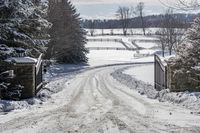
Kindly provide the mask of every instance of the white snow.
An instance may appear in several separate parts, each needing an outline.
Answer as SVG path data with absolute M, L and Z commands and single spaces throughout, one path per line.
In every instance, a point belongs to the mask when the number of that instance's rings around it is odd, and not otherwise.
M 137 47 L 132 44 L 132 41 L 136 43 L 136 45 L 138 45 L 140 47 L 148 49 L 154 47 L 158 47 L 158 38 L 155 36 L 150 36 L 134 35 L 129 35 L 125 36 L 121 35 L 113 35 L 115 36 L 108 35 L 104 36 L 100 35 L 96 36 L 87 36 L 87 39 L 102 39 L 106 40 L 113 39 L 119 39 L 123 41 L 128 48 L 133 49 L 134 47 L 134 49 Z M 105 41 L 104 43 L 106 43 Z
M 7 62 L 22 63 L 37 63 L 37 59 L 29 57 L 12 57 L 5 60 Z
M 113 64 L 126 63 L 143 62 L 152 62 L 154 61 L 154 57 L 152 56 L 147 57 L 143 58 L 135 58 L 134 55 L 136 52 L 134 51 L 116 50 L 90 50 L 90 52 L 87 56 L 89 59 L 89 65 L 91 66 L 95 66 L 109 64 Z
M 149 36 L 135 35 L 129 35 L 125 36 L 121 35 L 105 35 L 101 36 L 103 35 L 100 35 L 96 36 L 87 36 L 87 39 L 121 39 L 125 41 L 125 42 L 138 41 L 148 42 L 148 41 L 152 42 L 154 41 L 158 41 L 158 40 L 157 36 L 151 35 L 153 36 Z
M 135 43 L 140 47 L 148 49 L 156 47 L 158 47 L 158 44 L 157 43 L 147 42 L 136 41 Z
M 87 48 L 125 48 L 121 43 L 117 42 L 107 42 L 93 41 L 88 41 L 86 45 Z
M 143 29 L 141 28 L 135 28 L 131 29 L 128 29 L 127 33 L 129 34 L 142 35 L 143 35 Z M 104 34 L 108 35 L 111 34 L 111 30 L 113 30 L 113 34 L 123 34 L 123 30 L 121 29 L 105 29 L 103 30 Z M 158 30 L 159 31 L 160 28 L 146 28 L 146 31 L 147 35 L 151 34 L 155 34 Z M 102 33 L 102 29 L 94 29 L 94 35 L 101 35 Z M 85 29 L 88 33 L 86 34 L 90 35 L 90 29 Z
M 104 50 L 100 49 L 98 50 L 90 50 L 90 52 L 87 56 L 89 59 L 89 65 L 91 66 L 95 66 L 109 64 L 128 63 L 141 62 L 152 62 L 154 61 L 153 54 L 159 49 L 145 49 L 135 52 L 137 51 L 132 51 L 126 50 L 128 51 L 120 50 Z M 145 43 L 148 42 L 146 43 L 150 42 L 149 45 L 144 44 L 146 45 L 145 46 L 144 48 L 149 48 L 153 47 L 157 45 L 158 44 L 152 42 L 157 39 L 155 36 L 151 36 L 133 35 L 126 36 L 120 35 L 114 35 L 116 36 L 107 35 L 105 36 L 99 35 L 97 36 L 87 36 L 87 39 L 102 39 L 105 41 L 101 42 L 97 42 L 89 41 L 87 45 L 86 46 L 91 48 L 94 47 L 98 48 L 97 47 L 101 48 L 106 47 L 115 48 L 117 43 L 106 41 L 105 40 L 113 39 L 117 39 L 122 40 L 122 41 L 128 48 L 132 49 L 136 49 L 136 45 L 135 47 L 132 43 L 132 41 L 135 39 L 145 40 Z M 119 43 L 121 47 L 122 44 Z
M 120 83 L 111 76 L 111 72 L 128 66 L 112 66 L 108 67 L 105 67 L 93 69 L 81 73 L 71 80 L 65 81 L 65 77 L 59 80 L 51 82 L 50 87 L 57 87 L 63 89 L 57 93 L 53 94 L 49 100 L 43 103 L 21 110 L 15 110 L 6 114 L 2 114 L 0 118 L 0 125 L 1 123 L 0 132 L 47 132 L 51 133 L 58 132 L 83 132 L 87 133 L 104 132 L 113 132 L 117 133 L 126 132 L 161 132 L 165 131 L 168 132 L 181 131 L 186 132 L 193 131 L 198 132 L 200 125 L 199 126 L 200 116 L 197 114 L 191 114 L 191 110 L 186 109 L 169 103 L 162 103 L 157 100 L 153 100 L 141 95 L 136 91 Z
M 150 41 L 152 41 L 150 42 L 155 41 L 159 41 L 158 37 L 156 35 L 148 36 L 138 35 L 134 35 L 133 37 L 132 35 L 130 39 L 137 41 L 147 41 L 145 42 Z
M 133 67 L 132 67 L 124 71 L 124 73 L 130 75 L 135 78 L 149 84 L 154 85 L 154 64 L 148 64 L 146 65 L 139 66 Z
M 58 78 L 61 79 L 59 78 L 67 77 L 71 77 L 71 76 L 76 74 L 77 73 L 81 70 L 86 68 L 89 66 L 82 64 L 84 65 L 78 64 L 80 65 L 70 64 L 53 64 L 49 67 L 48 68 L 48 69 L 44 76 L 44 80 L 47 81 L 53 81 Z
M 89 61 L 88 65 L 75 65 L 55 64 L 50 66 L 45 76 L 45 80 L 49 82 L 36 98 L 24 100 L 25 101 L 6 101 L 0 100 L 0 132 L 47 132 L 51 133 L 56 132 L 84 132 L 86 133 L 105 132 L 121 133 L 132 132 L 199 132 L 200 126 L 199 122 L 200 120 L 199 111 L 200 105 L 200 93 L 194 93 L 185 92 L 179 93 L 171 93 L 167 90 L 158 92 L 153 88 L 154 78 L 154 68 L 153 64 L 139 65 L 117 65 L 115 64 L 134 63 L 145 63 L 154 61 L 153 53 L 157 51 L 156 49 L 145 49 L 138 52 L 147 56 L 138 58 L 133 55 L 138 54 L 136 51 L 122 50 L 91 50 L 88 55 Z M 108 46 L 112 48 L 116 47 L 117 44 L 121 48 L 123 45 L 110 42 L 88 42 L 87 46 L 103 47 Z M 134 38 L 134 36 L 123 37 L 121 36 L 110 37 L 122 39 L 126 43 L 132 44 L 130 40 Z M 147 39 L 147 37 L 141 36 L 140 39 Z M 186 109 L 179 106 L 181 105 L 191 109 Z M 139 94 L 145 94 L 148 96 L 142 96 Z M 148 37 L 154 41 L 155 38 Z M 98 38 L 107 38 L 102 36 Z M 170 103 L 176 103 L 174 105 Z
M 127 37 L 123 37 L 122 40 L 125 44 L 127 47 L 133 49 L 131 48 L 136 48 L 132 43 L 128 37 L 126 38 Z

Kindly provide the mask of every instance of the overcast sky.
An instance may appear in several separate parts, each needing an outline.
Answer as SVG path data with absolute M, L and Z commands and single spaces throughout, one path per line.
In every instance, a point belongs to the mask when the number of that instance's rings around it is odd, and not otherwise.
M 94 19 L 98 18 L 103 19 L 110 19 L 115 18 L 115 13 L 118 7 L 121 6 L 131 6 L 135 7 L 139 2 L 144 2 L 145 6 L 144 13 L 145 11 L 145 15 L 158 14 L 164 13 L 167 7 L 162 4 L 161 4 L 159 0 L 71 0 L 72 2 L 76 7 L 82 18 Z M 170 3 L 171 4 L 174 2 L 176 2 L 176 0 L 161 0 L 161 1 Z
M 143 2 L 151 4 L 159 4 L 160 3 L 159 0 L 70 0 L 75 4 L 115 4 L 128 3 L 132 3 L 135 4 L 133 3 Z

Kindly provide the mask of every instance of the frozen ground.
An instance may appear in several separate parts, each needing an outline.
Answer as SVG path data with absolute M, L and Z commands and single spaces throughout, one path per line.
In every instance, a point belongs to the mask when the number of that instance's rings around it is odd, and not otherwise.
M 90 37 L 92 36 L 87 36 L 87 38 L 89 41 L 88 43 L 91 45 L 93 45 L 96 43 L 94 41 L 90 41 L 91 38 L 92 40 L 99 39 L 103 39 L 104 41 L 102 43 L 106 44 L 106 45 L 110 43 L 112 43 L 108 41 L 112 39 L 117 39 L 122 41 L 120 44 L 126 47 L 131 49 L 135 49 L 136 48 L 132 43 L 130 38 L 134 37 L 132 36 L 128 36 L 118 35 L 116 36 L 96 36 Z M 97 47 L 101 47 L 101 45 L 96 45 L 96 47 L 99 46 Z M 105 40 L 108 40 L 107 43 Z M 118 42 L 113 42 L 116 43 L 120 43 Z M 92 44 L 93 42 L 94 44 Z
M 133 76 L 133 71 L 137 69 L 140 71 L 142 71 L 140 70 L 146 71 L 146 69 L 150 69 L 151 68 L 146 68 L 147 64 L 142 66 L 141 65 L 137 66 L 134 65 L 122 68 L 123 69 L 118 69 L 118 70 L 111 74 L 116 80 L 134 90 L 136 90 L 142 95 L 146 95 L 148 98 L 153 99 L 158 99 L 158 101 L 163 102 L 168 102 L 174 104 L 178 106 L 183 106 L 181 107 L 187 108 L 191 110 L 190 114 L 196 114 L 200 115 L 200 94 L 199 92 L 195 92 L 191 93 L 186 91 L 187 92 L 171 92 L 168 90 L 156 91 L 153 86 L 153 85 L 148 83 L 146 77 L 150 76 L 146 74 L 145 73 L 143 77 L 141 77 L 141 73 L 136 72 L 136 75 Z
M 163 132 L 161 133 L 176 132 L 187 133 L 200 132 L 200 93 L 190 93 L 186 92 L 180 93 L 169 93 L 167 90 L 159 92 L 156 91 L 151 84 L 145 83 L 148 74 L 143 71 L 145 70 L 150 72 L 151 67 L 144 66 L 138 65 L 135 63 L 145 63 L 152 62 L 153 58 L 152 54 L 147 54 L 152 56 L 139 58 L 134 57 L 135 51 L 115 50 L 91 50 L 88 55 L 89 61 L 89 65 L 62 65 L 58 64 L 53 65 L 49 68 L 45 78 L 49 82 L 43 90 L 35 98 L 17 102 L 13 101 L 0 101 L 0 132 L 5 133 L 15 132 L 20 133 L 41 133 L 45 132 L 52 133 L 58 132 L 71 133 L 129 133 L 137 132 L 154 133 Z M 145 49 L 139 53 L 153 53 L 156 51 Z
M 39 92 L 36 97 L 29 99 L 28 99 L 21 101 L 16 101 L 0 100 L 0 115 L 6 114 L 11 111 L 21 110 L 22 111 L 25 109 L 31 109 L 36 107 L 36 108 L 49 100 L 53 94 L 60 92 L 63 88 L 62 86 L 68 81 L 73 78 L 78 74 L 84 69 L 88 67 L 85 65 L 67 65 L 55 64 L 49 67 L 47 72 L 44 76 L 44 81 L 48 83 L 47 84 L 44 89 Z
M 132 29 L 128 29 L 127 33 L 130 34 L 136 34 L 137 35 L 138 34 L 143 35 L 143 29 L 141 28 L 136 28 Z M 160 28 L 146 28 L 146 34 L 155 34 L 159 29 Z M 123 34 L 123 30 L 121 29 L 112 29 L 113 30 L 113 34 Z M 95 29 L 94 31 L 94 35 L 101 35 L 102 34 L 102 29 Z M 111 29 L 105 29 L 103 30 L 104 32 L 104 34 L 111 34 Z M 85 29 L 88 33 L 86 34 L 90 35 L 90 29 Z
M 143 132 L 154 133 L 161 132 L 165 133 L 172 132 L 181 132 L 185 133 L 200 132 L 200 115 L 193 113 L 189 110 L 182 107 L 176 106 L 169 103 L 163 103 L 156 100 L 152 100 L 144 96 L 141 96 L 137 91 L 126 86 L 115 80 L 111 74 L 117 70 L 124 68 L 128 66 L 111 66 L 96 68 L 80 73 L 74 78 L 58 86 L 63 88 L 60 92 L 53 94 L 49 100 L 42 104 L 22 110 L 15 110 L 7 114 L 1 115 L 0 120 L 0 132 L 20 132 L 27 133 L 25 132 L 33 133 L 38 132 L 42 133 L 44 132 L 53 133 L 57 132 L 100 133 L 122 133 Z
M 103 42 L 97 41 L 95 42 L 89 41 L 86 46 L 88 48 L 100 48 L 98 47 L 105 48 L 117 48 L 115 49 L 120 48 L 125 48 L 124 45 L 120 44 L 122 43 L 116 42 Z
M 158 47 L 158 45 L 155 41 L 154 43 L 152 42 L 143 42 L 137 41 L 135 42 L 139 47 L 148 49 L 156 47 Z
M 88 41 L 89 40 L 92 39 L 102 39 L 106 40 L 107 38 L 107 40 L 112 39 L 118 39 L 122 40 L 122 41 L 128 48 L 132 49 L 136 49 L 138 47 L 146 49 L 157 48 L 158 50 L 158 45 L 159 43 L 158 38 L 154 35 L 149 36 L 135 35 L 127 35 L 129 36 L 118 35 L 110 36 L 112 35 L 101 36 L 103 35 L 99 35 L 97 36 L 87 36 Z M 108 43 L 112 43 L 110 42 L 101 42 L 105 44 L 105 45 L 104 45 L 103 45 L 99 43 L 100 42 L 96 43 L 92 41 L 89 41 L 87 46 L 90 47 L 94 46 L 97 47 L 105 47 L 103 46 L 108 45 L 110 44 Z M 134 45 L 135 43 L 136 45 L 136 46 Z
M 157 36 L 153 35 L 149 36 L 137 35 L 129 35 L 125 36 L 121 35 L 99 35 L 97 36 L 87 36 L 87 39 L 102 39 L 100 38 L 105 39 L 121 39 L 125 38 L 126 39 L 139 41 L 143 40 L 148 41 L 156 41 L 154 40 L 158 41 L 158 40 Z
M 133 67 L 131 67 L 124 71 L 124 73 L 133 76 L 131 77 L 138 79 L 136 80 L 140 80 L 144 82 L 149 84 L 154 85 L 154 64 L 146 64 L 148 65 L 144 65 Z
M 134 51 L 117 50 L 90 50 L 90 53 L 88 54 L 89 60 L 89 65 L 92 66 L 97 66 L 107 64 L 114 64 L 125 63 L 142 62 L 152 62 L 154 61 L 154 57 L 152 56 L 140 58 L 133 57 L 135 56 L 133 55 L 137 53 Z M 145 51 L 148 52 L 150 51 Z

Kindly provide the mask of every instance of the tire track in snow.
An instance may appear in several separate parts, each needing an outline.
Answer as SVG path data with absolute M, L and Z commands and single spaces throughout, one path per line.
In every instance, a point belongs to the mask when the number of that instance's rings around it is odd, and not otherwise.
M 153 104 L 143 97 L 136 93 L 132 93 L 133 91 L 118 82 L 112 78 L 111 73 L 117 69 L 128 66 L 124 65 L 122 66 L 107 66 L 89 70 L 82 73 L 69 82 L 71 83 L 61 92 L 55 98 L 61 96 L 56 104 L 63 102 L 61 105 L 54 109 L 46 109 L 45 111 L 37 112 L 37 110 L 34 112 L 24 114 L 19 117 L 12 119 L 5 123 L 1 123 L 0 128 L 0 132 L 15 132 L 13 131 L 26 132 L 30 131 L 39 132 L 47 132 L 51 133 L 58 132 L 83 132 L 87 133 L 110 132 L 118 133 L 123 132 L 148 132 L 152 133 L 163 132 L 174 132 L 172 131 L 180 132 L 189 132 L 200 131 L 199 128 L 192 125 L 200 119 L 188 119 L 188 122 L 191 122 L 191 125 L 188 125 L 188 128 L 175 125 L 169 121 L 165 121 L 165 119 L 159 119 L 153 117 L 154 108 L 160 108 L 163 110 L 168 111 L 170 108 L 176 111 L 181 108 L 171 106 L 165 107 L 165 105 L 161 103 Z M 137 107 L 142 106 L 138 111 Z M 68 94 L 61 94 L 63 93 L 70 93 Z

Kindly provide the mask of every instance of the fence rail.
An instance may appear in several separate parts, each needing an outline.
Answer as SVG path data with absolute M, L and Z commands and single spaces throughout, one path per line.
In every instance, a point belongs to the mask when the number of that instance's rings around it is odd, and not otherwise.
M 115 47 L 111 48 L 112 47 L 88 47 L 88 49 L 93 50 L 125 50 L 134 51 L 137 49 L 135 48 L 130 48 L 126 45 L 125 41 L 124 43 L 122 39 L 112 39 L 108 38 L 102 39 L 103 38 L 97 39 L 99 38 L 95 39 L 87 39 L 88 41 L 99 42 L 117 42 L 122 44 L 125 48 L 119 48 Z
M 154 67 L 155 65 L 154 70 L 155 68 L 155 89 L 157 90 L 161 90 L 167 88 L 167 71 L 166 67 L 161 60 L 158 55 L 155 54 L 154 57 L 155 63 Z
M 88 47 L 89 50 L 128 50 L 126 48 L 122 48 L 108 47 Z
M 105 38 L 106 39 L 98 38 L 100 39 L 97 38 L 95 39 L 86 39 L 89 41 L 94 41 L 95 43 L 95 41 L 108 42 L 121 42 L 123 40 L 121 39 L 115 39 Z
M 41 54 L 38 59 L 35 69 L 36 70 L 35 73 L 36 89 L 36 93 L 37 92 L 42 88 L 43 82 L 43 76 L 41 75 L 43 75 L 42 71 L 43 73 L 42 59 L 42 54 Z
M 132 41 L 136 42 L 137 40 L 137 42 L 146 43 L 160 43 L 160 40 L 154 39 L 156 40 L 146 39 L 130 39 L 130 41 Z

